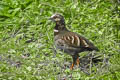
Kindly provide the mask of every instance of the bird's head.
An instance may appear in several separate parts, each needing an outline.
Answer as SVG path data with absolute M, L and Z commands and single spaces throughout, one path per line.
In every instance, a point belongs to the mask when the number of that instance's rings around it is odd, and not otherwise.
M 50 18 L 50 20 L 51 20 L 56 23 L 55 29 L 54 30 L 55 32 L 59 32 L 60 30 L 64 31 L 62 30 L 67 30 L 67 28 L 65 26 L 65 22 L 64 18 L 61 14 L 55 13 L 57 14 L 53 14 Z
M 53 14 L 50 18 L 50 20 L 55 21 L 53 22 L 60 23 L 58 22 L 63 23 L 64 23 L 64 17 L 61 15 L 57 13 L 55 14 Z

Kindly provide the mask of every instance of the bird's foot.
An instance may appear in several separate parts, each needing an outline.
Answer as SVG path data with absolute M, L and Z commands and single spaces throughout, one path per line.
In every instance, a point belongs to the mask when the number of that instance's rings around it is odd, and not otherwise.
M 73 70 L 74 65 L 73 62 L 70 68 L 70 70 Z

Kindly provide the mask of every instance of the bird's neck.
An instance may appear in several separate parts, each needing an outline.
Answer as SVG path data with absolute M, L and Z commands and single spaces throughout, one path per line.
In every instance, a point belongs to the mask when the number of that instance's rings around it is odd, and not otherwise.
M 54 35 L 56 35 L 62 31 L 68 31 L 68 30 L 65 25 L 65 22 L 56 22 L 56 25 L 54 29 Z

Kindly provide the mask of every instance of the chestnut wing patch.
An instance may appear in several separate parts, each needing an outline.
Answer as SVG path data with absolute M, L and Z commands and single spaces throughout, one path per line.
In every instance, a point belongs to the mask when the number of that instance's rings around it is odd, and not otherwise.
M 95 46 L 89 41 L 83 37 L 76 34 L 75 35 L 71 33 L 68 34 L 64 35 L 63 35 L 61 39 L 65 41 L 66 44 L 72 47 L 78 47 L 76 48 L 81 47 L 91 48 Z
M 64 40 L 66 44 L 68 44 L 70 46 L 79 47 L 80 45 L 80 40 L 79 36 L 75 35 L 64 35 L 63 37 L 62 35 L 62 40 Z

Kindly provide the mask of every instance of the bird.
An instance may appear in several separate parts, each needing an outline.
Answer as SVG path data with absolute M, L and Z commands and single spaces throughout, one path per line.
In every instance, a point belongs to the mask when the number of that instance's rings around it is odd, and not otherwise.
M 64 16 L 59 13 L 56 13 L 52 15 L 49 19 L 55 23 L 54 32 L 54 36 L 53 34 L 54 38 L 54 41 L 55 47 L 61 51 L 70 55 L 71 56 L 72 56 L 73 61 L 71 66 L 70 68 L 72 71 L 74 66 L 76 63 L 79 67 L 80 60 L 79 59 L 79 53 L 86 51 L 99 51 L 99 49 L 91 42 L 86 38 L 82 36 L 77 33 L 71 31 L 66 28 L 66 24 L 65 21 Z

